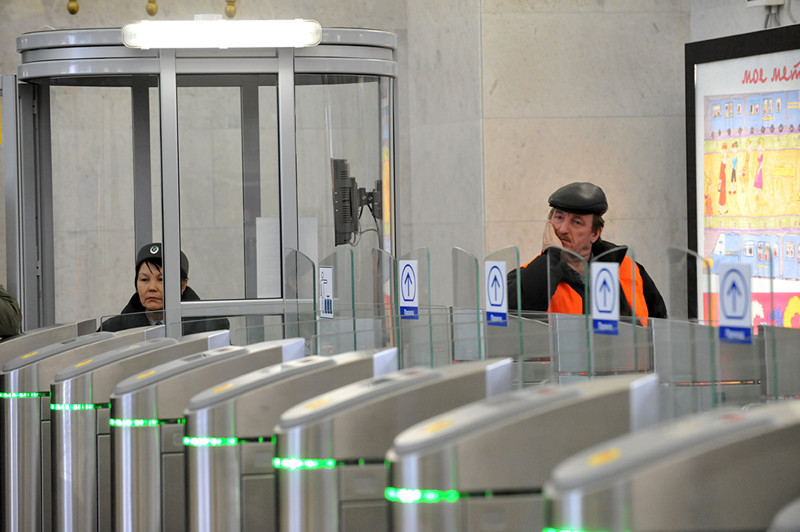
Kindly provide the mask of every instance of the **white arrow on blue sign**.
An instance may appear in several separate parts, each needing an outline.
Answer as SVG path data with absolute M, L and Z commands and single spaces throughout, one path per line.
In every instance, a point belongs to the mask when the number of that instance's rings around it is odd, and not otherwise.
M 741 343 L 748 344 L 752 343 L 751 298 L 751 288 L 750 284 L 751 276 L 750 265 L 728 264 L 719 266 L 719 329 L 720 341 L 731 343 Z
M 590 267 L 592 293 L 591 301 L 593 324 L 593 329 L 596 334 L 619 335 L 618 323 L 619 319 L 619 263 L 591 262 Z
M 508 301 L 507 297 L 506 274 L 506 265 L 505 261 L 485 261 L 486 287 L 486 313 L 488 325 L 499 326 L 507 326 Z
M 418 288 L 418 260 L 400 260 L 398 263 L 400 300 L 400 315 L 401 319 L 419 319 Z

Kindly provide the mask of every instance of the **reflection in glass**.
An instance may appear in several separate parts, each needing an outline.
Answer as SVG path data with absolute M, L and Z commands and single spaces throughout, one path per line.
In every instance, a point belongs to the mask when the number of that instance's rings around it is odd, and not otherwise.
M 301 249 L 313 259 L 330 255 L 336 249 L 332 190 L 333 186 L 332 159 L 346 159 L 350 175 L 366 193 L 373 193 L 376 203 L 366 202 L 357 210 L 358 231 L 350 240 L 354 253 L 354 274 L 355 300 L 357 305 L 374 305 L 382 303 L 374 298 L 381 295 L 372 292 L 372 250 L 376 248 L 391 252 L 391 246 L 386 246 L 386 240 L 391 241 L 390 211 L 386 199 L 391 191 L 391 175 L 388 163 L 388 126 L 390 122 L 388 101 L 389 82 L 373 76 L 330 75 L 297 74 L 295 78 L 296 86 L 297 167 L 298 181 L 298 212 L 301 220 L 307 220 L 305 229 L 301 226 L 300 242 L 309 242 L 308 249 Z

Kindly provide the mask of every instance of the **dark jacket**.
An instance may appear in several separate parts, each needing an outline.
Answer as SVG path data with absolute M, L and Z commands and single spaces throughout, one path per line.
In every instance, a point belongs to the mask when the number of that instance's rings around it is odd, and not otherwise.
M 134 293 L 120 315 L 114 316 L 102 322 L 98 330 L 114 332 L 132 328 L 149 326 L 151 324 L 146 314 L 146 310 L 141 303 L 138 293 Z M 224 318 L 183 318 L 183 335 L 187 335 L 207 331 L 229 329 L 230 325 L 228 320 Z M 181 301 L 201 301 L 199 297 L 188 285 L 181 295 Z
M 18 303 L 15 298 L 0 285 L 0 337 L 10 337 L 19 334 L 21 323 L 21 311 Z
M 547 249 L 519 271 L 521 311 L 547 311 L 550 306 L 550 301 L 560 284 L 566 284 L 582 297 L 585 292 L 583 277 L 565 262 L 560 260 L 561 249 L 552 247 Z M 648 316 L 652 318 L 667 318 L 667 311 L 665 303 L 653 280 L 640 263 L 635 263 L 642 280 L 641 286 L 636 286 L 636 290 L 642 294 L 647 305 Z M 621 246 L 599 239 L 592 246 L 592 258 L 616 248 L 621 248 L 600 258 L 604 262 L 622 262 L 627 252 L 627 247 Z M 517 310 L 517 277 L 516 270 L 512 270 L 507 277 L 509 302 L 508 306 L 509 310 Z M 622 290 L 620 290 L 620 316 L 631 316 L 631 307 Z M 550 290 L 548 291 L 548 262 L 550 267 Z

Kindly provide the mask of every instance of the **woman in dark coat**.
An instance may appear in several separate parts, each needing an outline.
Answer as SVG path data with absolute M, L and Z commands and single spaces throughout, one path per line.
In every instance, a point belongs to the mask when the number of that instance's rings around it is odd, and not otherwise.
M 160 243 L 151 243 L 142 247 L 137 254 L 135 285 L 136 290 L 120 314 L 103 321 L 99 330 L 108 331 L 115 331 L 163 323 L 163 292 L 162 247 Z M 227 319 L 221 318 L 195 320 L 183 319 L 183 335 L 206 331 L 228 329 L 230 325 Z M 180 257 L 181 285 L 181 301 L 198 301 L 201 299 L 194 290 L 188 286 L 188 258 L 181 250 Z

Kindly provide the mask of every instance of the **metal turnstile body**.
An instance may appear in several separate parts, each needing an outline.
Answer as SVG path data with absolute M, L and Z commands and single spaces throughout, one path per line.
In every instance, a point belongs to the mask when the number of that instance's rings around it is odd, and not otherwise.
M 781 509 L 772 520 L 768 529 L 767 532 L 796 532 L 800 527 L 800 499 L 796 499 Z
M 602 530 L 671 531 L 701 530 L 720 531 L 765 530 L 773 517 L 783 506 L 800 496 L 800 461 L 797 456 L 800 437 L 800 401 L 785 401 L 751 408 L 747 411 L 726 407 L 681 418 L 614 439 L 576 454 L 558 465 L 545 485 L 544 494 L 545 524 L 548 530 Z
M 540 532 L 542 528 L 541 491 L 553 468 L 560 462 L 578 451 L 636 429 L 658 423 L 658 376 L 650 374 L 603 377 L 563 386 L 544 386 L 524 389 L 470 404 L 431 418 L 400 433 L 386 456 L 390 466 L 390 481 L 387 489 L 393 532 L 413 532 L 455 530 L 467 532 Z
M 85 320 L 85 321 L 54 325 L 23 332 L 18 335 L 4 339 L 0 343 L 0 368 L 9 361 L 43 347 L 80 336 L 96 332 L 97 327 L 95 319 Z
M 311 356 L 251 372 L 204 391 L 193 397 L 186 412 L 186 454 L 188 477 L 188 529 L 192 531 L 221 531 L 254 530 L 273 532 L 277 529 L 274 457 L 272 438 L 274 427 L 285 410 L 309 398 L 357 381 L 396 371 L 398 364 L 397 347 L 352 352 L 329 356 Z
M 3 481 L 4 519 L 6 530 L 49 530 L 51 526 L 51 466 L 50 386 L 59 370 L 95 355 L 133 343 L 164 336 L 164 326 L 125 330 L 116 333 L 104 332 L 88 334 L 46 346 L 13 359 L 4 365 L 2 377 L 3 406 L 2 410 L 4 477 Z
M 153 339 L 113 350 L 90 359 L 81 361 L 58 372 L 51 388 L 53 529 L 66 532 L 73 531 L 111 530 L 111 489 L 110 396 L 117 383 L 132 375 L 161 364 L 198 352 L 229 345 L 229 330 L 200 333 L 183 337 L 180 341 L 170 338 Z
M 276 429 L 279 506 L 279 528 L 282 532 L 387 530 L 387 511 L 384 493 L 387 482 L 384 457 L 396 435 L 413 424 L 467 403 L 509 391 L 512 387 L 513 369 L 511 358 L 469 362 L 438 368 L 413 368 L 358 382 L 318 396 L 292 407 L 283 414 Z
M 185 502 L 184 413 L 191 397 L 205 389 L 240 375 L 262 368 L 302 357 L 305 349 L 302 337 L 258 343 L 246 346 L 228 346 L 197 353 L 152 368 L 142 374 L 131 376 L 118 383 L 111 397 L 111 421 L 113 508 L 114 529 L 118 531 L 179 531 L 185 529 Z

